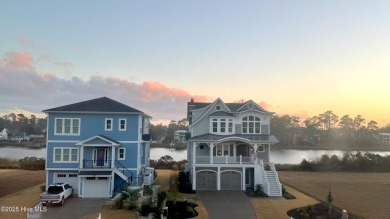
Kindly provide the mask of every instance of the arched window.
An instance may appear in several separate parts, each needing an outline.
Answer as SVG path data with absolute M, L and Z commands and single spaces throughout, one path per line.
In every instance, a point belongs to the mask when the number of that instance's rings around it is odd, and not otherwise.
M 260 118 L 255 116 L 247 116 L 242 119 L 242 133 L 247 134 L 260 134 Z

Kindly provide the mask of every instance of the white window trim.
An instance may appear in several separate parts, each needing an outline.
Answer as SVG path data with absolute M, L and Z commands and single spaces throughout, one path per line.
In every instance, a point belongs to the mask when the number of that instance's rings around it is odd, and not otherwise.
M 104 163 L 103 167 L 107 167 L 109 164 L 108 162 L 109 158 L 108 160 L 109 156 L 109 152 L 108 149 L 104 148 L 105 152 L 104 150 Z M 97 166 L 97 150 L 101 148 L 94 148 L 93 151 L 93 166 Z
M 241 133 L 244 134 L 261 134 L 261 125 L 262 125 L 261 121 L 262 121 L 260 117 L 255 115 L 248 115 L 248 116 L 244 116 L 241 120 Z M 249 132 L 249 123 L 253 123 L 253 130 L 254 132 L 252 133 Z M 247 128 L 247 132 L 244 132 L 244 126 L 243 124 L 244 122 L 248 124 Z M 259 131 L 258 133 L 256 132 L 255 131 L 256 127 L 256 123 L 259 123 Z M 249 116 L 252 116 L 254 117 L 254 121 L 249 121 Z M 260 121 L 256 121 L 255 119 L 256 117 L 260 119 Z M 248 118 L 248 120 L 246 121 L 243 120 L 244 118 Z
M 118 158 L 116 159 L 121 160 L 125 160 L 126 158 L 126 148 L 122 147 L 123 148 L 118 148 Z M 120 150 L 123 150 L 123 158 L 120 157 Z
M 104 126 L 105 131 L 112 131 L 113 129 L 113 118 L 106 118 L 105 121 L 105 128 Z M 111 128 L 109 129 L 107 129 L 107 121 L 111 120 L 109 121 L 111 121 Z
M 121 118 L 119 119 L 118 130 L 121 131 L 126 131 L 127 123 L 127 119 L 125 118 Z M 125 121 L 124 128 L 125 129 L 121 129 L 121 121 Z
M 233 119 L 229 118 L 217 118 L 213 117 L 211 118 L 210 119 L 210 128 L 209 133 L 225 135 L 227 135 L 235 133 L 235 124 Z M 225 122 L 225 132 L 221 132 L 221 119 L 225 119 L 224 124 Z M 213 119 L 216 119 L 217 121 L 217 132 L 214 132 L 213 129 Z M 232 132 L 229 132 L 229 122 L 233 123 L 232 124 Z M 229 121 L 230 120 L 232 121 Z
M 79 118 L 61 118 L 58 117 L 54 118 L 54 135 L 64 135 L 75 136 L 80 135 L 81 125 L 81 119 Z M 65 119 L 70 119 L 71 121 L 70 129 L 71 133 L 65 133 Z M 73 120 L 78 120 L 79 123 L 78 128 L 78 133 L 72 133 L 73 131 Z M 62 132 L 60 133 L 57 132 L 57 120 L 60 120 L 58 119 L 62 119 Z
M 79 148 L 67 147 L 54 147 L 53 150 L 53 163 L 79 163 Z M 60 149 L 61 151 L 60 156 L 61 154 L 61 160 L 59 161 L 55 160 L 55 153 L 56 149 Z M 63 160 L 64 156 L 63 150 L 65 149 L 69 149 L 69 159 L 70 160 L 66 161 Z M 77 157 L 76 161 L 73 161 L 71 160 L 72 156 L 72 149 L 77 150 Z

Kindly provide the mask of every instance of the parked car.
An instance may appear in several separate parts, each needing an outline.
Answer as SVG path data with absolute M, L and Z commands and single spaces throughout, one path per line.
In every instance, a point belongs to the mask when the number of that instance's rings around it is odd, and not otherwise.
M 50 184 L 46 192 L 40 194 L 40 201 L 42 204 L 44 206 L 48 204 L 58 204 L 63 205 L 66 198 L 70 197 L 73 193 L 73 189 L 69 184 L 61 183 Z

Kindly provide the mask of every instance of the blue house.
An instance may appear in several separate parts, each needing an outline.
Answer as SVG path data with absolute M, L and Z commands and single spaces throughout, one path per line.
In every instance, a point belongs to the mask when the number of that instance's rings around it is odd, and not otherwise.
M 81 197 L 111 197 L 127 187 L 141 187 L 152 183 L 154 170 L 149 167 L 149 149 L 150 145 L 149 124 L 150 116 L 136 109 L 106 97 L 94 99 L 49 109 L 42 111 L 48 115 L 47 134 L 46 184 L 46 186 L 59 182 L 68 183 L 74 188 L 74 195 Z

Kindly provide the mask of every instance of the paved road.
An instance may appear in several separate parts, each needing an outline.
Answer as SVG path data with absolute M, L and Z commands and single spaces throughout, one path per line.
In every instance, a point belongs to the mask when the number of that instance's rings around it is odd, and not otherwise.
M 243 191 L 197 191 L 197 194 L 200 200 L 201 200 L 207 211 L 210 219 L 256 219 L 255 213 L 251 203 L 249 199 Z
M 33 212 L 28 213 L 27 219 L 39 218 L 42 219 L 66 219 L 75 218 L 73 219 L 81 218 L 86 215 L 98 212 L 101 207 L 107 202 L 107 199 L 100 199 L 84 198 L 85 199 L 80 198 L 72 197 L 65 200 L 65 204 L 63 206 L 57 205 L 50 205 L 46 208 L 41 206 L 40 204 L 36 206 Z M 39 207 L 41 210 L 40 212 Z

